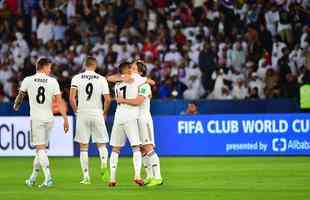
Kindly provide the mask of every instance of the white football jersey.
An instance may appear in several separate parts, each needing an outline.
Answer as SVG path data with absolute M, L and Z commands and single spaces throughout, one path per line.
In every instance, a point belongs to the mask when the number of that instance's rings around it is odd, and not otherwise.
M 147 79 L 137 74 L 135 74 L 132 76 L 134 80 L 132 83 L 119 82 L 115 84 L 115 89 L 114 87 L 116 97 L 121 97 L 125 99 L 135 99 L 138 95 L 138 90 L 139 86 L 145 83 Z M 115 122 L 118 123 L 124 123 L 131 120 L 138 119 L 139 113 L 139 107 L 137 106 L 133 106 L 126 104 L 118 104 L 116 109 L 115 116 Z
M 151 116 L 150 108 L 150 104 L 152 93 L 151 86 L 147 83 L 144 84 L 140 86 L 138 91 L 138 95 L 141 96 L 145 97 L 145 99 L 143 103 L 139 106 L 139 118 L 145 119 L 149 119 Z
M 28 93 L 29 98 L 30 110 L 30 115 L 32 120 L 36 120 L 40 121 L 49 122 L 53 120 L 53 116 L 52 105 L 54 95 L 59 95 L 61 94 L 60 90 L 59 85 L 56 79 L 46 75 L 42 73 L 36 73 L 36 74 L 25 78 L 22 83 L 20 90 Z
M 104 95 L 109 94 L 109 90 L 108 83 L 105 77 L 102 76 L 93 71 L 86 71 L 77 75 L 73 78 L 71 83 L 71 87 L 77 89 L 78 99 L 78 105 L 77 114 L 81 114 L 81 113 L 85 114 L 89 116 L 95 116 L 102 115 L 103 113 L 103 108 L 102 95 Z

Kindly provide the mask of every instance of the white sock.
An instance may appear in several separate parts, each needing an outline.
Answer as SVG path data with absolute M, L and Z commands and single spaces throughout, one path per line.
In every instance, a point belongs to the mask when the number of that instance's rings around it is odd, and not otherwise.
M 146 154 L 144 157 L 143 155 L 143 164 L 145 169 L 146 175 L 146 179 L 148 179 L 153 178 L 153 174 L 152 167 L 150 163 L 149 158 Z
M 134 172 L 135 172 L 134 175 L 134 179 L 141 179 L 141 175 L 142 159 L 142 155 L 140 149 L 133 149 L 133 156 Z
M 88 151 L 80 151 L 80 162 L 83 175 L 83 178 L 89 178 L 89 173 L 88 158 Z
M 117 167 L 118 163 L 119 153 L 115 152 L 112 151 L 110 158 L 110 181 L 115 182 L 116 182 L 116 175 Z
M 36 154 L 33 161 L 33 169 L 32 173 L 30 177 L 31 180 L 35 181 L 39 173 L 40 167 L 41 167 L 40 164 L 38 155 L 36 152 Z
M 38 154 L 38 159 L 43 171 L 45 178 L 45 182 L 47 182 L 50 178 L 51 180 L 51 175 L 49 166 L 49 162 L 48 157 L 45 150 L 40 150 L 36 153 Z
M 150 165 L 151 164 L 155 180 L 156 179 L 162 179 L 160 169 L 160 163 L 158 155 L 157 156 L 156 152 L 153 151 L 149 153 L 148 156 L 150 161 Z
M 108 155 L 108 151 L 106 147 L 107 146 L 101 146 L 98 148 L 101 164 L 101 168 L 107 167 Z

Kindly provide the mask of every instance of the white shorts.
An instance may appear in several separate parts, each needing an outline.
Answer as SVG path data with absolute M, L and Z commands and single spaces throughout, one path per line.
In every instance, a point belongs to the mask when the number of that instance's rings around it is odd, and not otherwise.
M 49 140 L 52 128 L 53 128 L 53 121 L 48 122 L 44 122 L 35 120 L 31 120 L 31 144 L 34 145 L 48 145 Z
M 77 115 L 76 126 L 76 133 L 75 138 L 74 140 L 79 143 L 86 144 L 88 144 L 90 140 L 90 137 L 92 137 L 92 142 L 97 143 L 108 143 L 109 141 L 109 137 L 107 131 L 107 130 L 103 116 L 101 117 L 96 118 L 92 117 L 91 118 L 83 116 L 84 117 L 78 116 Z
M 112 130 L 111 137 L 110 145 L 114 147 L 123 147 L 126 143 L 126 137 L 127 137 L 129 141 L 131 146 L 136 146 L 141 145 L 141 140 L 140 142 L 139 134 L 138 123 L 136 119 L 134 120 L 123 123 L 116 123 L 114 122 Z
M 138 123 L 140 139 L 141 139 L 142 145 L 151 144 L 154 146 L 155 146 L 154 136 L 154 132 L 153 123 L 152 119 L 138 119 Z

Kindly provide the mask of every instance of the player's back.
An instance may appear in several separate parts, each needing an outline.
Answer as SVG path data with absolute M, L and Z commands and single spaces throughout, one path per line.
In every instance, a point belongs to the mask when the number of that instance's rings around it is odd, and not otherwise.
M 77 114 L 82 114 L 80 113 L 86 114 L 89 116 L 95 116 L 102 115 L 103 108 L 102 99 L 102 95 L 107 94 L 109 94 L 109 89 L 107 81 L 104 77 L 97 73 L 93 71 L 86 71 L 84 72 L 79 74 L 75 76 L 72 80 L 72 87 L 77 89 L 78 99 L 78 105 Z
M 58 83 L 56 79 L 49 76 L 43 73 L 36 73 L 36 74 L 25 78 L 22 84 L 20 89 L 23 91 L 28 93 L 30 108 L 30 112 L 31 118 L 32 120 L 47 121 L 52 121 L 53 119 L 52 102 L 53 104 L 53 96 L 56 95 L 60 94 L 59 84 Z
M 126 104 L 118 104 L 116 110 L 115 116 L 115 120 L 119 123 L 122 123 L 127 121 L 134 120 L 138 118 L 139 111 L 139 107 L 137 106 L 133 106 Z M 133 99 L 137 97 L 138 93 L 138 86 L 136 82 L 131 83 L 119 82 L 120 83 L 116 83 L 114 90 L 115 90 L 115 96 L 117 97 L 121 97 L 125 99 Z

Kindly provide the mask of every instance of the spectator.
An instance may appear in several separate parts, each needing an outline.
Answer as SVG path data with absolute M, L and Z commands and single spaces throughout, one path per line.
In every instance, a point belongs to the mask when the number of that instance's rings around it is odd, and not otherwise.
M 66 28 L 63 23 L 61 19 L 58 19 L 55 26 L 52 28 L 54 28 L 53 32 L 54 36 L 54 38 L 57 42 L 57 40 L 63 41 L 65 38 L 65 34 Z
M 257 87 L 252 87 L 254 88 L 249 88 L 250 90 L 249 95 L 249 99 L 259 99 L 260 98 L 259 95 L 259 91 Z
M 53 27 L 54 27 L 51 20 L 47 20 L 49 19 L 45 17 L 41 23 L 39 24 L 37 32 L 37 38 L 42 40 L 43 42 L 43 44 L 45 44 L 51 40 L 53 39 Z
M 186 110 L 181 112 L 180 114 L 183 115 L 195 115 L 199 114 L 198 107 L 197 108 L 197 103 L 193 101 L 193 102 L 188 103 Z
M 231 66 L 234 70 L 241 71 L 245 63 L 246 59 L 246 55 L 244 50 L 243 50 L 241 45 L 240 42 L 236 42 L 232 50 L 231 51 L 230 55 L 228 57 L 228 63 L 227 61 L 228 66 Z
M 258 77 L 256 72 L 253 72 L 250 77 L 250 80 L 248 84 L 250 91 L 250 96 L 255 94 L 255 99 L 257 94 L 257 98 L 260 98 L 261 99 L 265 97 L 265 95 L 263 91 L 264 89 L 264 84 Z
M 268 30 L 269 30 L 272 35 L 272 36 L 276 36 L 277 32 L 277 27 L 279 20 L 279 11 L 277 10 L 276 3 L 271 3 L 271 6 L 269 3 L 269 6 L 268 11 L 265 13 L 264 18 L 265 16 L 266 26 Z
M 243 80 L 242 79 L 238 79 L 236 83 L 234 83 L 232 91 L 232 94 L 231 94 L 234 100 L 235 99 L 240 100 L 245 99 L 249 96 L 248 93 L 248 89 L 245 85 Z
M 169 47 L 170 50 L 166 53 L 165 60 L 163 61 L 168 62 L 172 62 L 178 65 L 179 65 L 182 60 L 183 59 L 181 54 L 179 54 L 181 53 L 177 51 L 177 46 L 175 44 L 171 44 Z
M 211 76 L 216 68 L 216 62 L 217 62 L 215 53 L 212 50 L 211 46 L 207 43 L 205 43 L 202 50 L 199 55 L 199 67 L 202 73 L 202 82 L 205 90 L 209 93 L 210 93 L 213 88 L 213 84 L 212 81 Z

